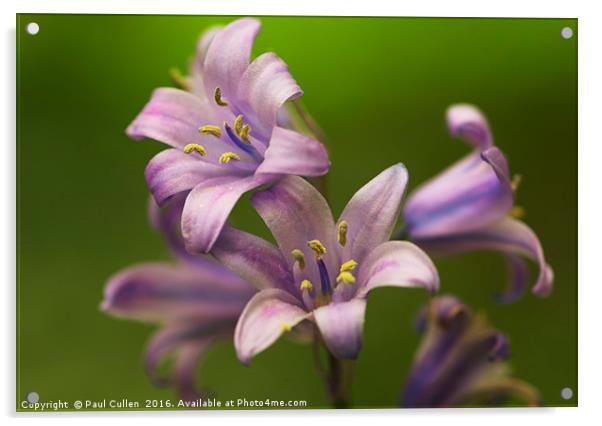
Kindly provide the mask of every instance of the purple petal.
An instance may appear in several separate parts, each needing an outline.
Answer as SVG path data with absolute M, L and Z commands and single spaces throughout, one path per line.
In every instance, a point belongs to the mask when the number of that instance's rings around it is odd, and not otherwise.
M 546 296 L 551 293 L 553 285 L 553 272 L 550 266 L 546 264 L 542 247 L 535 233 L 523 222 L 509 218 L 505 218 L 482 229 L 471 232 L 439 238 L 416 241 L 419 246 L 431 254 L 446 256 L 460 254 L 472 251 L 489 249 L 525 256 L 537 262 L 539 266 L 539 274 L 532 291 L 535 295 Z
M 138 140 L 149 138 L 159 141 L 181 150 L 188 144 L 197 143 L 207 147 L 223 143 L 214 138 L 204 137 L 199 134 L 198 129 L 201 125 L 221 123 L 215 113 L 211 105 L 204 99 L 182 90 L 171 88 L 159 88 L 154 91 L 151 98 L 142 111 L 130 125 L 126 131 L 129 137 Z
M 205 253 L 209 251 L 217 239 L 231 211 L 238 200 L 244 193 L 273 180 L 277 177 L 273 175 L 258 175 L 243 178 L 231 177 L 223 177 L 207 180 L 195 187 L 190 193 L 186 201 L 182 217 L 182 230 L 187 250 L 192 253 Z
M 258 237 L 248 233 L 226 226 L 222 231 L 211 252 L 221 263 L 259 289 L 274 288 L 279 288 L 291 291 L 295 289 L 292 274 L 285 260 L 279 250 L 270 243 Z
M 253 134 L 257 135 L 264 140 L 269 140 L 277 120 L 278 111 L 285 102 L 301 96 L 303 92 L 288 71 L 288 67 L 276 54 L 269 52 L 259 56 L 250 64 L 240 79 L 236 99 L 236 106 L 251 124 Z
M 164 208 L 160 208 L 156 203 L 153 197 L 149 197 L 149 218 L 152 226 L 160 232 L 176 259 L 194 268 L 198 268 L 203 275 L 214 274 L 221 276 L 230 274 L 234 276 L 234 273 L 225 268 L 209 255 L 191 254 L 186 250 L 183 238 L 181 232 L 181 219 L 183 209 L 188 193 L 180 193 L 173 196 Z
M 272 134 L 269 146 L 264 155 L 264 160 L 261 165 L 257 168 L 256 173 L 274 173 L 305 176 L 321 176 L 328 172 L 330 165 L 327 152 L 322 144 L 297 132 L 279 127 L 275 127 Z
M 509 278 L 506 290 L 502 293 L 496 296 L 497 302 L 507 304 L 513 303 L 519 300 L 524 294 L 529 282 L 529 272 L 525 261 L 521 257 L 511 254 L 506 256 L 508 261 Z
M 468 142 L 481 151 L 485 150 L 493 145 L 493 138 L 487 120 L 479 109 L 472 105 L 466 104 L 457 104 L 448 108 L 447 113 L 447 122 L 449 130 L 452 136 L 461 138 Z
M 368 253 L 384 241 L 388 240 L 399 217 L 401 204 L 408 180 L 408 174 L 404 165 L 400 163 L 386 169 L 361 188 L 351 199 L 340 216 L 339 223 L 344 220 L 348 223 L 347 242 L 344 251 L 346 255 L 360 263 Z
M 234 342 L 239 360 L 245 364 L 249 364 L 251 358 L 268 347 L 278 339 L 285 331 L 289 330 L 308 316 L 298 300 L 289 293 L 279 289 L 272 288 L 263 290 L 256 294 L 248 303 L 240 317 L 235 330 Z
M 236 97 L 237 87 L 243 75 L 249 64 L 252 47 L 261 25 L 257 19 L 251 18 L 243 18 L 234 21 L 217 32 L 214 36 L 205 56 L 204 68 L 205 74 L 205 85 L 207 93 L 213 94 L 216 87 L 220 87 L 225 100 Z
M 404 215 L 408 231 L 413 239 L 431 238 L 478 229 L 505 216 L 513 205 L 513 195 L 509 180 L 505 178 L 501 179 L 507 171 L 505 159 L 499 150 L 494 148 L 483 154 L 483 158 L 477 153 L 471 155 L 458 162 L 442 173 L 418 187 L 410 196 L 404 210 Z
M 205 73 L 204 68 L 204 64 L 207 52 L 208 49 L 215 36 L 224 27 L 216 26 L 208 29 L 203 33 L 198 42 L 195 57 L 191 67 L 191 92 L 198 96 L 205 97 L 209 97 L 213 95 L 212 93 L 207 93 L 205 89 L 204 78 Z
M 195 386 L 195 372 L 200 358 L 214 341 L 233 335 L 235 321 L 226 322 L 211 322 L 203 324 L 196 323 L 190 324 L 174 324 L 164 327 L 154 335 L 148 345 L 144 358 L 145 370 L 155 385 L 159 386 L 165 386 L 175 382 L 182 398 L 191 399 L 200 395 Z M 173 374 L 166 376 L 159 374 L 158 369 L 161 362 L 171 354 L 175 354 L 176 358 Z
M 310 280 L 317 285 L 320 276 L 317 265 L 313 260 L 315 256 L 314 252 L 307 246 L 307 242 L 314 239 L 321 240 L 328 252 L 322 257 L 330 274 L 331 283 L 335 280 L 339 265 L 336 246 L 336 231 L 331 211 L 324 197 L 310 184 L 302 178 L 294 176 L 287 176 L 269 189 L 264 191 L 258 192 L 252 197 L 251 202 L 274 236 L 282 253 L 285 256 L 291 270 L 293 269 L 294 259 L 290 253 L 295 249 L 299 249 L 304 253 L 306 260 L 306 269 L 310 271 Z
M 145 170 L 145 175 L 149 188 L 158 204 L 162 206 L 175 194 L 192 189 L 198 184 L 208 179 L 223 176 L 225 176 L 242 173 L 232 168 L 206 162 L 201 160 L 194 154 L 187 154 L 180 150 L 174 149 L 168 149 L 159 153 L 150 160 Z
M 404 241 L 390 241 L 382 244 L 372 251 L 360 267 L 358 281 L 361 285 L 356 297 L 364 297 L 374 288 L 387 286 L 425 288 L 432 294 L 439 289 L 439 276 L 433 263 L 426 253 L 412 243 Z
M 101 308 L 115 316 L 131 319 L 156 322 L 210 318 L 215 319 L 236 319 L 253 292 L 253 288 L 224 268 L 222 274 L 212 268 L 203 271 L 182 265 L 176 266 L 165 263 L 149 263 L 137 265 L 126 269 L 111 278 L 105 289 L 105 296 Z
M 362 338 L 366 304 L 365 299 L 352 299 L 348 301 L 339 303 L 333 303 L 317 308 L 313 313 L 316 323 L 329 350 L 335 357 L 343 359 L 356 359 L 362 346 Z
M 196 371 L 201 361 L 202 356 L 207 352 L 211 342 L 196 342 L 196 343 L 188 345 L 180 349 L 174 365 L 174 381 L 180 398 L 186 401 L 195 401 L 204 396 L 197 388 L 196 383 Z

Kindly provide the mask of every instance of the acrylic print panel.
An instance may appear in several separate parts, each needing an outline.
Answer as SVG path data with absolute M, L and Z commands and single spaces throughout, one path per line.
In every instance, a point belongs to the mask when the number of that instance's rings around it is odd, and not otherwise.
M 573 19 L 502 19 L 49 15 L 18 15 L 18 227 L 17 410 L 303 409 L 337 407 L 363 408 L 513 406 L 573 406 L 577 404 L 576 359 L 576 155 L 577 21 Z

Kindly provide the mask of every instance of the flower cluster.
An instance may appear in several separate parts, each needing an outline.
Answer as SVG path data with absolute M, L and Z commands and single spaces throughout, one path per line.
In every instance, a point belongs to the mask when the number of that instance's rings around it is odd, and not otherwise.
M 478 109 L 469 105 L 451 106 L 447 116 L 451 134 L 474 145 L 474 152 L 413 192 L 404 205 L 408 172 L 400 162 L 384 170 L 356 192 L 336 221 L 325 197 L 307 178 L 327 175 L 331 163 L 313 122 L 297 101 L 303 93 L 281 58 L 268 52 L 250 61 L 251 49 L 261 24 L 256 19 L 244 18 L 206 32 L 201 38 L 188 77 L 178 77 L 179 88 L 159 88 L 126 131 L 132 139 L 151 138 L 171 146 L 151 159 L 144 172 L 151 194 L 149 218 L 172 251 L 175 261 L 138 264 L 115 274 L 107 284 L 102 308 L 114 316 L 158 323 L 161 327 L 148 345 L 144 365 L 157 385 L 175 384 L 183 398 L 193 399 L 199 396 L 194 373 L 200 358 L 215 340 L 232 339 L 239 359 L 244 365 L 282 336 L 294 331 L 306 336 L 329 357 L 333 371 L 324 377 L 334 405 L 345 406 L 344 364 L 359 357 L 367 299 L 372 290 L 385 286 L 420 288 L 433 295 L 439 290 L 439 275 L 429 255 L 453 255 L 473 250 L 492 249 L 504 252 L 512 269 L 509 289 L 499 298 L 505 302 L 516 301 L 528 284 L 528 269 L 522 257 L 534 259 L 541 270 L 532 292 L 541 296 L 551 293 L 553 276 L 537 238 L 529 227 L 515 218 L 514 193 L 518 182 L 511 178 L 505 156 L 495 147 L 487 122 Z M 510 377 L 504 360 L 508 354 L 506 340 L 458 300 L 449 296 L 433 299 L 422 317 L 426 334 L 402 396 L 402 406 L 456 406 L 518 393 L 533 405 L 540 400 L 531 386 Z M 229 225 L 228 216 L 242 194 L 252 190 L 251 204 L 273 234 L 276 244 Z M 160 375 L 157 366 L 168 356 L 176 357 L 172 372 L 168 378 Z M 396 232 L 398 219 L 404 218 L 405 226 Z M 297 109 L 286 108 L 293 101 Z

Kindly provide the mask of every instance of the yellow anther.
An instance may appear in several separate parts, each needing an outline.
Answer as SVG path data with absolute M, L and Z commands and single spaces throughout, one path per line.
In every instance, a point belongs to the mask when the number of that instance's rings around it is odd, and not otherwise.
M 245 124 L 240 131 L 239 134 L 240 137 L 245 143 L 250 144 L 251 142 L 248 137 L 251 130 L 250 126 L 247 124 Z
M 347 237 L 348 223 L 344 220 L 339 223 L 338 228 L 338 241 L 341 246 L 345 246 L 347 241 Z
M 199 128 L 199 132 L 202 134 L 211 134 L 217 137 L 221 137 L 221 131 L 220 127 L 213 125 L 205 125 Z
M 244 121 L 244 119 L 242 115 L 238 115 L 235 119 L 233 123 L 236 134 L 240 134 L 241 131 L 243 127 Z
M 240 156 L 237 154 L 233 152 L 224 152 L 219 158 L 219 163 L 223 164 L 227 164 L 232 160 L 240 161 Z
M 300 289 L 303 290 L 308 290 L 308 292 L 312 291 L 313 287 L 313 285 L 310 280 L 305 279 L 301 282 Z
M 526 214 L 526 212 L 524 208 L 520 206 L 513 206 L 509 212 L 508 213 L 509 217 L 518 219 L 523 218 Z
M 356 261 L 352 259 L 346 262 L 341 265 L 340 270 L 341 273 L 350 271 L 354 269 L 358 265 Z
M 522 181 L 522 176 L 519 174 L 515 174 L 512 179 L 511 184 L 511 188 L 514 193 L 519 187 Z
M 320 259 L 322 255 L 326 254 L 327 251 L 324 245 L 318 240 L 312 240 L 307 242 L 308 247 L 312 249 L 316 254 L 316 258 Z
M 298 263 L 299 267 L 302 271 L 305 267 L 305 259 L 304 255 L 302 251 L 298 249 L 294 249 L 291 253 L 294 258 Z
M 217 104 L 221 106 L 228 106 L 228 102 L 227 102 L 222 99 L 222 96 L 221 89 L 218 87 L 217 86 L 214 92 L 214 97 Z
M 205 148 L 201 145 L 193 143 L 189 144 L 187 144 L 183 149 L 186 154 L 190 154 L 194 151 L 198 152 L 201 156 L 206 156 L 206 152 Z
M 336 281 L 338 282 L 342 282 L 348 284 L 353 284 L 357 281 L 356 280 L 353 274 L 347 271 L 345 271 L 340 273 L 337 277 Z
M 290 325 L 291 324 L 286 323 L 282 323 L 281 326 L 283 332 L 290 332 L 292 329 Z

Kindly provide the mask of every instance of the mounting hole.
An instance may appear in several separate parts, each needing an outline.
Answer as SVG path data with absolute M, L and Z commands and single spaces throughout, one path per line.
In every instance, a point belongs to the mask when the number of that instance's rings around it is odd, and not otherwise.
M 36 392 L 29 392 L 27 396 L 27 401 L 30 403 L 37 403 L 39 400 L 39 394 Z
M 26 27 L 26 31 L 31 35 L 37 35 L 40 29 L 39 25 L 35 22 L 29 22 Z
M 560 393 L 562 398 L 565 400 L 570 400 L 573 396 L 573 391 L 570 387 L 566 387 L 562 389 Z
M 564 39 L 568 39 L 572 38 L 573 34 L 573 32 L 572 28 L 568 27 L 564 27 L 561 31 L 561 35 Z

